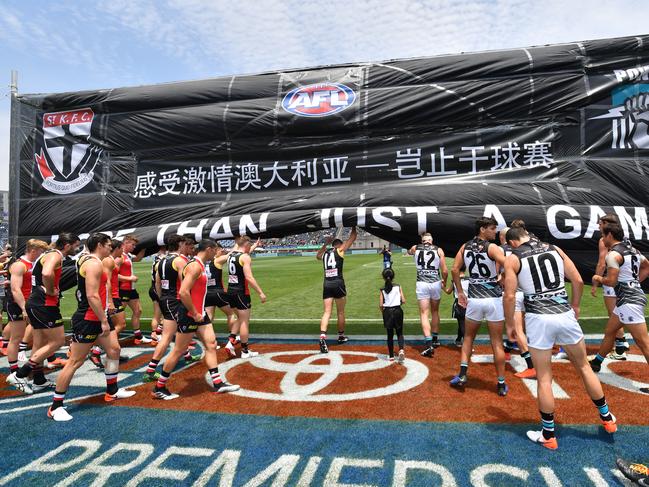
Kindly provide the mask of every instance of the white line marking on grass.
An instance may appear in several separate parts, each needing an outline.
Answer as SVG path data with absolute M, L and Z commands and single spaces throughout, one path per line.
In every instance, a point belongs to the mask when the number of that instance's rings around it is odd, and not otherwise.
M 297 318 L 293 317 L 289 318 L 270 318 L 258 317 L 260 318 L 253 319 L 252 322 L 264 323 L 265 322 L 315 322 L 319 323 L 322 317 L 313 317 Z M 369 323 L 383 323 L 382 318 L 346 318 L 345 322 L 358 323 L 366 322 Z M 589 317 L 580 317 L 578 321 L 583 321 L 608 319 L 608 316 L 593 316 Z M 454 318 L 440 318 L 440 321 L 446 323 L 454 323 L 458 320 Z M 410 323 L 419 323 L 421 319 L 415 318 L 406 318 L 403 322 Z M 143 317 L 139 320 L 142 322 L 150 322 L 152 319 Z M 329 322 L 335 322 L 336 318 L 332 317 Z M 70 320 L 70 317 L 64 317 L 63 320 Z
M 105 377 L 102 371 L 98 369 L 87 360 L 77 372 L 74 377 L 71 386 L 97 387 L 100 391 L 105 387 Z M 0 415 L 10 413 L 28 410 L 51 405 L 50 397 L 54 394 L 54 389 L 33 395 L 24 395 L 11 397 L 0 400 L 0 406 L 7 404 L 24 402 L 30 400 L 47 399 L 47 402 L 40 402 L 26 406 L 21 406 L 9 409 L 0 409 Z M 135 376 L 142 374 L 146 368 L 147 364 L 144 364 L 140 367 L 128 372 L 119 371 L 119 378 L 120 382 L 124 383 L 126 379 L 131 379 Z M 122 354 L 130 358 L 138 356 L 149 351 L 145 349 L 132 347 L 126 347 L 121 349 Z M 70 397 L 65 403 L 79 402 L 90 398 L 103 396 L 105 391 L 78 397 Z M 133 383 L 128 380 L 127 388 L 135 387 L 145 383 L 140 381 Z M 0 367 L 4 367 L 8 366 L 6 356 L 0 359 Z M 196 364 L 196 363 L 181 367 L 175 371 L 184 370 Z M 61 369 L 60 369 L 54 373 L 55 375 L 53 383 L 55 383 L 55 379 Z

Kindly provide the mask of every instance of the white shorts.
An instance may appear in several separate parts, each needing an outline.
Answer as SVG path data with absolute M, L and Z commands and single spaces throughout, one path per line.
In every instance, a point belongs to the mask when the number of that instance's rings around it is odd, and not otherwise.
M 606 286 L 607 285 L 602 285 L 603 293 L 604 297 L 616 297 L 616 295 L 614 287 Z
M 438 281 L 433 283 L 417 281 L 416 284 L 416 295 L 418 300 L 441 300 L 442 285 L 442 281 Z
M 515 312 L 523 312 L 525 311 L 524 302 L 524 293 L 521 291 L 517 291 L 515 295 Z
M 645 307 L 641 305 L 627 304 L 617 306 L 613 309 L 613 313 L 617 315 L 619 319 L 622 324 L 641 324 L 645 323 L 645 317 L 644 315 Z
M 555 344 L 562 345 L 572 345 L 577 343 L 584 338 L 583 332 L 578 322 L 575 317 L 573 309 L 562 314 L 540 314 L 526 313 L 525 319 L 526 325 L 526 331 L 529 347 L 541 350 L 551 350 Z
M 480 322 L 484 320 L 491 322 L 498 322 L 504 320 L 504 314 L 502 301 L 502 297 L 495 297 L 491 298 L 469 298 L 464 319 L 476 322 Z

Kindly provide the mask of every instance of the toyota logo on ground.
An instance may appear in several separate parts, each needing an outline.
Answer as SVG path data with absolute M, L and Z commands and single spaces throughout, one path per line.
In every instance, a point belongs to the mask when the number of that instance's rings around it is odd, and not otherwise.
M 350 401 L 391 395 L 407 391 L 423 383 L 429 374 L 428 368 L 418 361 L 406 359 L 402 366 L 407 370 L 405 376 L 395 383 L 382 387 L 359 392 L 339 394 L 317 394 L 334 382 L 340 374 L 359 373 L 378 370 L 396 365 L 372 353 L 352 351 L 331 352 L 325 355 L 317 351 L 297 350 L 264 354 L 249 361 L 237 360 L 219 364 L 220 373 L 224 378 L 230 370 L 242 364 L 249 364 L 258 368 L 285 374 L 280 383 L 281 394 L 242 388 L 230 394 L 251 398 L 281 401 L 308 402 Z M 300 374 L 320 374 L 319 378 L 309 384 L 300 384 L 297 379 Z M 296 363 L 281 362 L 273 360 L 274 357 L 290 356 L 305 355 L 306 357 Z M 345 363 L 344 356 L 361 356 L 373 358 L 373 361 L 358 363 Z M 328 360 L 328 364 L 316 363 L 324 360 Z
M 350 88 L 345 85 L 338 83 L 319 83 L 301 87 L 294 89 L 287 93 L 282 102 L 282 106 L 285 111 L 295 115 L 307 117 L 322 117 L 334 114 L 340 112 L 353 104 L 356 98 L 355 92 Z

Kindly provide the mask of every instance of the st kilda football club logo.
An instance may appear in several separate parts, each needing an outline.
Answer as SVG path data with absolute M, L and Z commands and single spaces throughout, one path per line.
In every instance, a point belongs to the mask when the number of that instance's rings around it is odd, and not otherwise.
M 34 154 L 37 170 L 42 178 L 42 186 L 51 193 L 60 194 L 69 194 L 80 190 L 93 180 L 95 167 L 101 152 L 100 148 L 91 145 L 88 141 L 95 113 L 89 108 L 68 111 L 47 113 L 42 115 L 42 137 L 40 151 Z

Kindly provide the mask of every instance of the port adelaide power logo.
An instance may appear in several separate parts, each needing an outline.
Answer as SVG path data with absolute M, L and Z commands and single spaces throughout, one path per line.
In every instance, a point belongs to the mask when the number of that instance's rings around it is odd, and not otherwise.
M 51 193 L 60 194 L 68 194 L 76 192 L 86 186 L 93 178 L 94 172 L 101 150 L 89 143 L 94 114 L 91 108 L 84 108 L 70 111 L 46 113 L 42 115 L 42 138 L 37 143 L 37 148 L 34 154 L 37 171 L 42 178 L 42 186 Z
M 356 99 L 356 93 L 349 87 L 341 83 L 319 83 L 303 86 L 289 91 L 282 100 L 282 108 L 289 113 L 303 117 L 324 117 L 338 113 L 352 106 Z
M 589 120 L 610 122 L 610 149 L 615 150 L 623 149 L 632 150 L 649 150 L 649 65 L 645 65 L 627 69 L 617 69 L 609 76 L 616 82 L 610 94 L 610 107 L 603 113 L 590 117 Z

